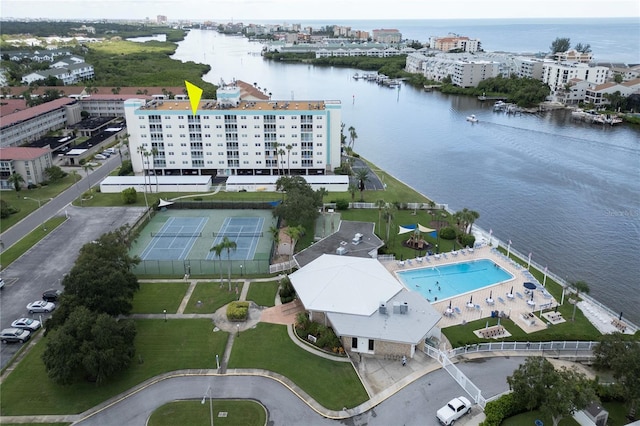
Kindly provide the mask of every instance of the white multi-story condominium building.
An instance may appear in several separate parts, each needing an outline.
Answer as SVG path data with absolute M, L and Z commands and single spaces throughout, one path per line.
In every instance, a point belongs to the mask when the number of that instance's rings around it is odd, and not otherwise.
M 72 63 L 66 66 L 54 67 L 47 70 L 33 72 L 22 77 L 22 83 L 29 84 L 35 81 L 45 79 L 50 76 L 54 76 L 62 81 L 64 85 L 71 85 L 79 82 L 88 80 L 93 78 L 95 75 L 93 66 L 84 62 L 79 63 Z
M 473 53 L 482 50 L 481 42 L 476 39 L 469 39 L 469 37 L 450 34 L 450 35 L 443 37 L 431 36 L 429 39 L 430 48 L 445 52 L 453 50 L 459 50 L 465 52 Z
M 499 63 L 491 61 L 459 61 L 453 64 L 453 74 L 451 75 L 452 83 L 457 86 L 462 87 L 475 87 L 482 81 L 491 78 L 497 77 L 499 74 Z
M 341 137 L 341 101 L 291 101 L 241 100 L 239 87 L 232 85 L 217 89 L 217 100 L 201 100 L 194 116 L 189 101 L 159 100 L 148 102 L 133 99 L 125 101 L 125 112 L 134 172 L 161 175 L 278 175 L 286 173 L 301 175 L 320 175 L 332 172 L 340 163 Z M 144 156 L 141 151 L 153 154 Z
M 402 34 L 396 29 L 373 29 L 372 32 L 372 37 L 374 42 L 389 43 L 399 43 L 402 39 Z
M 579 52 L 574 49 L 571 49 L 565 52 L 558 52 L 553 55 L 556 61 L 561 62 L 569 62 L 590 63 L 593 57 L 592 53 L 588 52 L 587 53 Z
M 582 63 L 557 63 L 545 63 L 543 66 L 543 72 L 542 81 L 550 87 L 552 96 L 555 96 L 558 91 L 565 89 L 570 80 L 577 79 L 586 81 L 597 84 L 602 84 L 606 82 L 608 71 L 608 67 L 596 66 L 592 66 Z
M 604 96 L 607 94 L 612 94 L 619 92 L 622 97 L 627 97 L 634 93 L 640 93 L 640 78 L 624 82 L 619 84 L 611 82 L 598 85 L 590 84 L 586 91 L 584 98 L 585 102 L 594 104 L 597 108 L 610 104 L 609 100 Z
M 542 80 L 543 71 L 543 67 L 545 60 L 537 58 L 527 57 L 523 57 L 519 56 L 514 58 L 516 69 L 515 74 L 520 78 L 530 78 L 538 80 Z
M 44 170 L 51 167 L 53 163 L 50 149 L 46 148 L 16 147 L 10 147 L 6 148 L 0 148 L 0 190 L 15 190 L 14 184 L 8 181 L 9 177 L 15 173 L 20 174 L 24 180 L 23 186 L 34 184 L 38 184 L 47 179 Z
M 69 125 L 78 123 L 81 119 L 81 106 L 76 100 L 68 98 L 61 98 L 34 107 L 3 116 L 0 125 L 0 147 L 18 146 L 38 139 L 46 135 L 49 131 L 61 129 Z
M 583 80 L 577 79 L 573 79 L 569 81 L 567 86 L 562 90 L 558 90 L 555 95 L 556 100 L 566 105 L 575 105 L 585 100 L 586 93 L 591 83 Z

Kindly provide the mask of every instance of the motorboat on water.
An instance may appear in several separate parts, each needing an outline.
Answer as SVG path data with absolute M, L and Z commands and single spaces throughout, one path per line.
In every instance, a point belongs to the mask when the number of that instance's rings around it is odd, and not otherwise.
M 474 114 L 471 115 L 466 117 L 466 120 L 470 122 L 474 123 L 478 122 L 478 120 Z

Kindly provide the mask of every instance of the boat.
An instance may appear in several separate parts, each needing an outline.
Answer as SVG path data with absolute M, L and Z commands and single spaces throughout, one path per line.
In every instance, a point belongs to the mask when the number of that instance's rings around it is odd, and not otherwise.
M 474 114 L 471 115 L 466 117 L 466 120 L 470 122 L 474 123 L 478 122 L 478 120 Z

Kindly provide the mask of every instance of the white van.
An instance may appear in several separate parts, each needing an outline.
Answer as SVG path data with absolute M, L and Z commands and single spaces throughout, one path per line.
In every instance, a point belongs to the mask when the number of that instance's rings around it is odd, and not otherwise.
M 109 153 L 111 155 L 117 154 L 116 153 L 116 149 L 113 147 L 109 147 L 111 148 L 107 148 L 104 152 Z

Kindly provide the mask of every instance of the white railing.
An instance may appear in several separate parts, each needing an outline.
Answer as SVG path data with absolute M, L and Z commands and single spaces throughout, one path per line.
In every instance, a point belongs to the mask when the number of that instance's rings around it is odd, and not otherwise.
M 487 352 L 502 352 L 507 351 L 514 352 L 522 352 L 523 356 L 530 352 L 538 353 L 559 354 L 570 356 L 591 358 L 594 347 L 600 343 L 596 341 L 559 341 L 537 342 L 516 342 L 504 341 L 502 342 L 494 342 L 480 343 L 452 349 L 447 352 L 448 357 L 451 358 L 472 353 Z
M 272 274 L 280 272 L 289 270 L 298 267 L 297 263 L 295 260 L 291 260 L 289 261 L 288 261 L 276 264 L 269 265 L 269 272 Z

